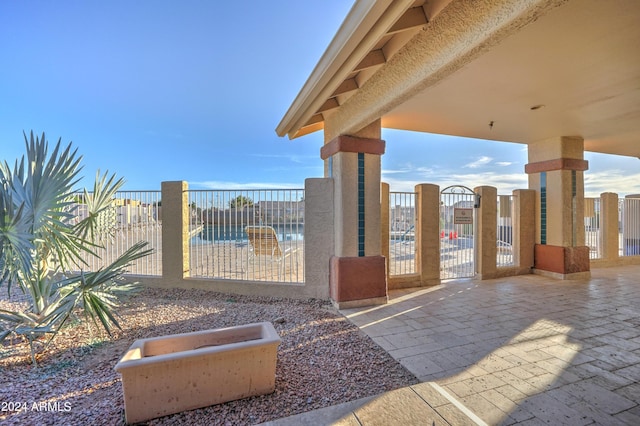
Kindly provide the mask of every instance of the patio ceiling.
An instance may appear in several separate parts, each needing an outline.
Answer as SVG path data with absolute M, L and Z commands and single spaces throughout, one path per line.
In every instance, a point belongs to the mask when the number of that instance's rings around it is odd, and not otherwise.
M 277 134 L 293 138 L 324 128 L 329 139 L 340 134 L 353 133 L 380 117 L 383 127 L 509 142 L 529 143 L 557 136 L 579 136 L 585 139 L 585 150 L 640 157 L 640 2 L 633 0 L 604 1 L 600 0 L 511 0 L 472 1 L 464 0 L 398 0 L 370 1 L 358 0 L 355 4 L 329 47 L 277 128 Z

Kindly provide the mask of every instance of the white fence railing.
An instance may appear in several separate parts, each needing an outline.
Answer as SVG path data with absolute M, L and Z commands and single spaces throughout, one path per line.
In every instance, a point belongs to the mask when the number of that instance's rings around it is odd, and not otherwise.
M 162 274 L 162 231 L 160 191 L 118 191 L 110 208 L 100 214 L 102 225 L 108 232 L 102 233 L 99 243 L 102 247 L 94 249 L 96 256 L 85 254 L 81 256 L 86 264 L 76 264 L 77 270 L 94 271 L 110 264 L 134 244 L 145 240 L 148 244 L 147 248 L 153 249 L 153 253 L 132 263 L 128 269 L 130 274 L 158 276 Z M 76 221 L 81 220 L 88 214 L 86 205 L 82 201 L 82 194 L 78 193 L 76 197 L 76 203 L 70 206 L 71 210 L 76 216 Z
M 190 232 L 189 245 L 190 277 L 294 283 L 304 283 L 304 247 L 305 205 L 303 188 L 283 190 L 189 190 L 188 195 Z M 108 236 L 100 241 L 101 248 L 96 249 L 97 256 L 83 255 L 84 263 L 76 265 L 77 270 L 94 271 L 111 263 L 122 253 L 139 241 L 146 241 L 154 253 L 130 265 L 129 273 L 136 275 L 162 276 L 162 204 L 160 191 L 118 191 L 111 207 L 102 217 L 105 227 L 110 229 Z M 416 212 L 417 194 L 413 192 L 389 192 L 389 276 L 418 274 L 416 260 Z M 619 199 L 619 256 L 640 256 L 640 197 Z M 498 196 L 497 215 L 497 267 L 513 265 L 513 203 L 510 196 Z M 585 243 L 590 249 L 590 259 L 602 258 L 601 215 L 601 198 L 585 198 Z M 450 245 L 464 236 L 464 227 L 447 231 L 441 222 L 441 239 Z M 86 217 L 87 210 L 80 193 L 71 207 L 76 215 L 76 221 Z M 472 247 L 462 247 L 471 253 Z
M 190 238 L 190 268 L 192 277 L 300 283 L 304 281 L 304 189 L 285 189 L 281 190 L 189 190 L 189 203 L 191 215 Z
M 416 245 L 415 244 L 416 196 L 416 192 L 389 192 L 390 201 L 389 216 L 390 237 L 388 266 L 390 275 L 404 275 L 416 273 L 415 252 Z
M 514 265 L 513 246 L 513 200 L 511 195 L 499 195 L 497 201 L 497 220 L 496 263 L 498 267 L 510 266 Z
M 599 259 L 602 257 L 601 230 L 600 224 L 601 200 L 600 198 L 584 198 L 584 207 L 585 244 L 589 249 L 589 255 L 590 259 Z
M 620 242 L 620 256 L 635 256 L 640 255 L 640 198 L 634 195 L 634 198 L 629 197 L 619 200 L 621 231 L 619 242 Z

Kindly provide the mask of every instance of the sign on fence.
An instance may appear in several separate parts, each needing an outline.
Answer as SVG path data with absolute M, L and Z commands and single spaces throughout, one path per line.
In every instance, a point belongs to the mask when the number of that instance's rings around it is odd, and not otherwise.
M 457 224 L 464 225 L 469 224 L 473 224 L 473 208 L 454 208 L 454 224 L 459 225 Z

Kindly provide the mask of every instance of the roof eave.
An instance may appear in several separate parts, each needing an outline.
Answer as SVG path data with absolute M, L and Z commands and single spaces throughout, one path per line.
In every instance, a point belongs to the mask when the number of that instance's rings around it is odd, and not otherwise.
M 387 31 L 413 2 L 413 0 L 357 0 L 351 9 L 332 40 L 276 129 L 276 133 L 281 137 L 287 135 L 291 139 L 321 129 L 323 126 L 315 126 L 307 132 L 301 130 L 331 94 L 347 76 L 358 62 L 369 52 L 371 48 Z

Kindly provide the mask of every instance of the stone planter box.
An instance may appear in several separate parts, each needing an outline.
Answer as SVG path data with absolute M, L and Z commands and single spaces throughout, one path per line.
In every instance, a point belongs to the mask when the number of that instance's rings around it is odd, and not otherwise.
M 131 423 L 139 422 L 175 413 L 257 395 L 273 392 L 275 388 L 275 375 L 277 348 L 281 340 L 271 323 L 265 322 L 233 327 L 136 340 L 114 368 L 121 375 L 124 394 L 126 422 Z

